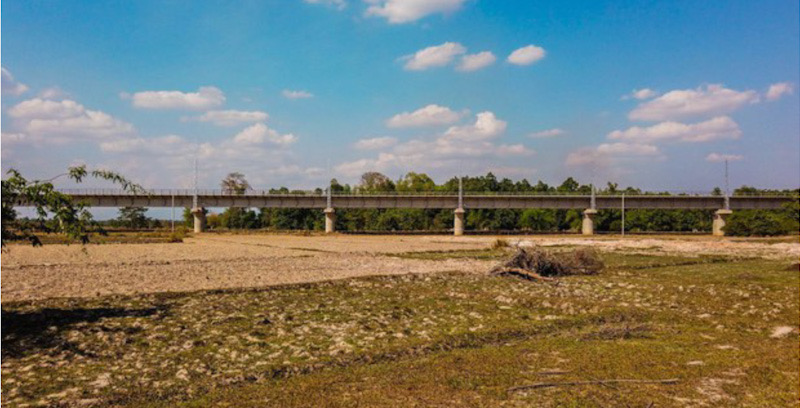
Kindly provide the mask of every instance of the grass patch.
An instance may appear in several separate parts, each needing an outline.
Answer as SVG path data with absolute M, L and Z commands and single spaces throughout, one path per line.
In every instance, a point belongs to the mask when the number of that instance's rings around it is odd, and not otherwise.
M 798 273 L 787 270 L 785 262 L 750 259 L 662 257 L 642 255 L 601 254 L 608 268 L 600 275 L 565 277 L 556 285 L 509 278 L 453 273 L 366 278 L 268 288 L 7 303 L 2 304 L 2 391 L 4 404 L 75 404 L 103 406 L 385 406 L 649 406 L 787 406 L 796 403 L 799 376 L 796 332 L 782 338 L 769 338 L 775 326 L 798 326 Z M 680 378 L 675 385 L 639 384 L 592 385 L 509 392 L 510 387 L 544 381 L 582 381 L 613 378 L 656 379 Z M 401 254 L 416 259 L 474 258 L 501 259 L 506 251 L 482 250 Z

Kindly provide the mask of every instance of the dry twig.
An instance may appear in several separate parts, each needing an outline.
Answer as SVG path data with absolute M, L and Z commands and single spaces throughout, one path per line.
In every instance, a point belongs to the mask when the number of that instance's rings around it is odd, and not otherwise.
M 543 382 L 526 385 L 512 387 L 507 390 L 508 392 L 512 392 L 529 389 L 535 389 L 562 386 L 585 385 L 605 385 L 621 383 L 653 384 L 675 384 L 680 380 L 676 378 L 671 379 L 657 380 L 618 379 L 599 380 L 589 381 L 555 382 Z

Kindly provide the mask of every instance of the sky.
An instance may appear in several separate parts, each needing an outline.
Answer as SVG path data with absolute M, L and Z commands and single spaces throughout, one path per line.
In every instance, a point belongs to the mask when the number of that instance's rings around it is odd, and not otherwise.
M 554 1 L 422 0 L 108 1 L 3 0 L 0 31 L 2 74 L 2 171 L 15 168 L 31 179 L 51 178 L 75 163 L 117 171 L 148 188 L 192 188 L 197 156 L 199 188 L 217 188 L 227 172 L 242 172 L 255 189 L 324 187 L 331 178 L 354 184 L 366 171 L 379 171 L 395 179 L 410 171 L 427 173 L 440 183 L 454 176 L 486 174 L 558 184 L 570 175 L 585 183 L 631 185 L 654 190 L 708 191 L 724 183 L 724 161 L 729 161 L 731 186 L 750 185 L 766 188 L 800 187 L 800 12 L 797 0 L 735 1 Z M 57 179 L 57 186 L 73 187 L 67 180 Z M 108 185 L 88 181 L 87 187 Z

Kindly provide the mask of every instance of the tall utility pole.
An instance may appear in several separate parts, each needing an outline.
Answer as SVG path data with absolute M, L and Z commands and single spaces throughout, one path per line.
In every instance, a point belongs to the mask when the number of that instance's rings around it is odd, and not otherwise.
M 729 197 L 730 199 L 729 186 L 729 162 L 727 158 L 725 160 L 725 186 L 724 209 L 729 211 L 730 207 L 730 202 Z
M 625 194 L 623 191 L 621 198 L 621 234 L 623 238 L 625 234 Z
M 194 160 L 194 181 L 193 204 L 193 208 L 197 208 L 198 204 L 198 163 L 199 145 L 200 144 L 196 143 L 196 148 Z
M 459 188 L 458 203 L 458 207 L 459 209 L 463 208 L 463 178 L 459 176 Z

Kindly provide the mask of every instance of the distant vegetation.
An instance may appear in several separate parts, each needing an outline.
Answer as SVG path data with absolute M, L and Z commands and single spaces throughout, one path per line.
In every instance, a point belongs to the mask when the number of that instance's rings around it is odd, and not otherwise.
M 337 209 L 336 229 L 340 231 L 445 231 L 453 227 L 453 209 Z M 551 232 L 580 231 L 582 210 L 530 209 L 473 209 L 466 212 L 466 226 L 467 230 Z M 209 214 L 207 219 L 209 228 L 222 229 L 320 230 L 324 228 L 324 215 L 317 209 L 252 209 L 230 208 L 219 214 Z M 626 215 L 626 232 L 710 232 L 714 210 L 627 210 Z M 380 173 L 370 172 L 363 175 L 359 184 L 354 186 L 340 184 L 335 178 L 330 184 L 333 194 L 362 193 L 418 193 L 429 192 L 458 193 L 458 177 L 438 185 L 426 174 L 412 172 L 395 181 Z M 797 201 L 782 210 L 759 210 L 737 211 L 729 218 L 728 234 L 741 236 L 758 235 L 780 235 L 798 233 L 800 208 Z M 541 181 L 533 184 L 524 179 L 516 182 L 506 178 L 498 179 L 491 172 L 484 176 L 462 178 L 464 190 L 501 193 L 562 194 L 591 194 L 591 185 L 581 183 L 570 177 L 555 187 Z M 600 210 L 595 219 L 595 230 L 603 232 L 616 232 L 621 230 L 621 210 Z M 251 187 L 242 174 L 233 173 L 222 181 L 222 189 L 241 195 Z M 598 188 L 597 194 L 670 194 L 662 192 L 646 192 L 634 187 L 621 188 L 615 183 L 608 183 L 604 188 Z M 762 190 L 744 186 L 734 191 L 732 195 L 750 195 L 762 193 L 800 194 L 798 190 Z M 304 191 L 294 191 L 282 186 L 280 189 L 270 189 L 271 193 L 308 194 Z M 184 220 L 188 228 L 192 223 L 192 217 L 187 208 L 184 212 Z M 712 194 L 723 195 L 722 191 L 717 187 Z M 316 194 L 323 194 L 323 189 L 317 189 Z

